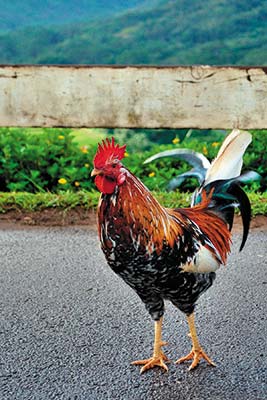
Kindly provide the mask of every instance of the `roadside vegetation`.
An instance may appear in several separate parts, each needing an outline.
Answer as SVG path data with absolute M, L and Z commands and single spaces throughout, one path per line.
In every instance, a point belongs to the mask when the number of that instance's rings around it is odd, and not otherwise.
M 57 193 L 40 193 L 34 194 L 26 192 L 22 192 L 0 193 L 0 213 L 6 213 L 10 211 L 25 212 L 31 212 L 55 209 L 67 211 L 80 207 L 86 210 L 96 210 L 99 198 L 99 193 L 95 191 L 86 192 L 81 190 L 77 192 L 69 192 L 69 191 Z M 153 191 L 153 195 L 157 198 L 162 205 L 172 208 L 179 207 L 188 207 L 190 203 L 191 193 L 187 192 L 169 192 L 171 193 L 157 191 Z M 253 192 L 247 192 L 252 205 L 252 212 L 253 216 L 260 215 L 267 215 L 267 193 Z
M 36 129 L 0 128 L 0 212 L 4 213 L 10 210 L 39 211 L 48 208 L 70 209 L 80 206 L 86 209 L 96 208 L 98 201 L 99 195 L 90 176 L 93 165 L 93 159 L 97 146 L 97 142 L 108 136 L 114 135 L 118 142 L 127 144 L 127 151 L 124 163 L 134 174 L 138 176 L 164 205 L 170 207 L 180 206 L 184 207 L 190 205 L 190 197 L 198 182 L 189 178 L 177 192 L 166 192 L 168 181 L 191 168 L 188 164 L 177 159 L 161 159 L 149 164 L 143 165 L 144 160 L 155 153 L 168 149 L 179 148 L 190 148 L 202 153 L 210 159 L 214 158 L 226 133 L 222 131 L 168 131 L 159 135 L 158 131 L 103 130 L 89 129 L 76 130 L 64 129 Z M 261 180 L 247 185 L 246 189 L 251 200 L 254 215 L 261 214 L 267 215 L 267 155 L 266 151 L 267 143 L 267 131 L 253 131 L 253 142 L 249 147 L 244 158 L 244 170 L 254 170 L 262 176 Z

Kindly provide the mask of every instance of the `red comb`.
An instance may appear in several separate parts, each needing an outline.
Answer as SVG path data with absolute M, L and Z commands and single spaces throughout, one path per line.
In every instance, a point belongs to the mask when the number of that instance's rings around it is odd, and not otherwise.
M 126 145 L 125 145 L 121 147 L 117 144 L 115 145 L 114 137 L 112 137 L 111 141 L 107 138 L 108 139 L 102 141 L 102 144 L 98 144 L 98 149 L 96 154 L 94 158 L 94 166 L 98 169 L 100 169 L 104 167 L 107 161 L 111 161 L 113 159 L 121 160 L 124 156 L 126 147 Z

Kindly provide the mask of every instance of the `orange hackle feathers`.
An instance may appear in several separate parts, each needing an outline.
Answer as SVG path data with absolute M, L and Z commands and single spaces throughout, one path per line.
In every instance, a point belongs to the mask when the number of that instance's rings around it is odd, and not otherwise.
M 120 192 L 120 195 L 114 203 L 111 200 L 107 210 L 100 200 L 100 205 L 98 210 L 99 214 L 99 220 L 104 220 L 106 213 L 110 215 L 116 214 L 116 223 L 120 228 L 121 233 L 127 235 L 126 231 L 130 231 L 132 239 L 135 243 L 139 243 L 142 247 L 147 249 L 149 255 L 154 251 L 159 255 L 161 252 L 165 243 L 172 247 L 177 239 L 183 232 L 182 226 L 170 216 L 167 210 L 163 207 L 158 202 L 141 182 L 133 175 L 129 173 L 127 177 L 127 185 L 124 185 Z M 101 231 L 101 227 L 99 224 L 99 235 Z
M 100 169 L 104 167 L 107 162 L 111 162 L 113 160 L 120 160 L 124 158 L 126 147 L 126 145 L 120 147 L 118 143 L 115 146 L 115 141 L 113 136 L 111 140 L 111 141 L 107 138 L 108 139 L 102 141 L 102 144 L 98 144 L 98 149 L 96 154 L 94 158 L 94 167 L 98 169 Z

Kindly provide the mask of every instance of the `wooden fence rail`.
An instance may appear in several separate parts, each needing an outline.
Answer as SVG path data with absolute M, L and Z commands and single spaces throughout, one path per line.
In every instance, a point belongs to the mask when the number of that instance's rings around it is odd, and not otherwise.
M 20 66 L 0 66 L 0 126 L 73 127 L 115 127 L 138 128 L 223 128 L 260 129 L 267 128 L 267 67 L 221 67 L 199 66 L 178 67 L 108 66 Z

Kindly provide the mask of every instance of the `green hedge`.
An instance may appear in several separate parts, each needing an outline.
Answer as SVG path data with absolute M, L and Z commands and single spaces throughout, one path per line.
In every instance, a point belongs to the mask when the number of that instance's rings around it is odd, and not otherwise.
M 40 133 L 34 134 L 30 133 L 25 129 L 4 128 L 0 130 L 0 191 L 25 191 L 33 193 L 45 191 L 57 192 L 60 190 L 77 190 L 81 188 L 88 190 L 92 188 L 92 183 L 89 177 L 92 166 L 93 149 L 86 146 L 79 147 L 73 140 L 73 137 L 68 129 L 48 129 Z
M 28 192 L 32 193 L 45 192 L 51 192 L 58 193 L 64 191 L 76 192 L 82 190 L 94 190 L 94 184 L 90 176 L 93 158 L 97 147 L 89 144 L 81 146 L 74 141 L 74 137 L 69 129 L 47 129 L 35 134 L 26 129 L 10 128 L 1 128 L 0 133 L 0 192 Z M 143 161 L 151 155 L 164 150 L 177 147 L 187 147 L 203 153 L 210 159 L 214 158 L 218 151 L 221 141 L 207 142 L 202 138 L 201 140 L 186 138 L 181 144 L 178 138 L 167 145 L 156 145 L 149 151 L 137 153 L 134 147 L 127 148 L 127 156 L 124 161 L 125 165 L 145 183 L 151 190 L 160 191 L 165 190 L 167 184 L 170 179 L 191 168 L 188 164 L 175 160 L 162 159 L 148 165 L 143 165 Z M 254 131 L 253 136 L 253 143 L 249 147 L 244 158 L 244 170 L 252 169 L 260 173 L 263 178 L 261 183 L 253 183 L 252 191 L 258 190 L 265 191 L 267 186 L 267 131 Z M 192 191 L 196 185 L 195 181 L 189 180 L 181 190 L 186 191 Z

